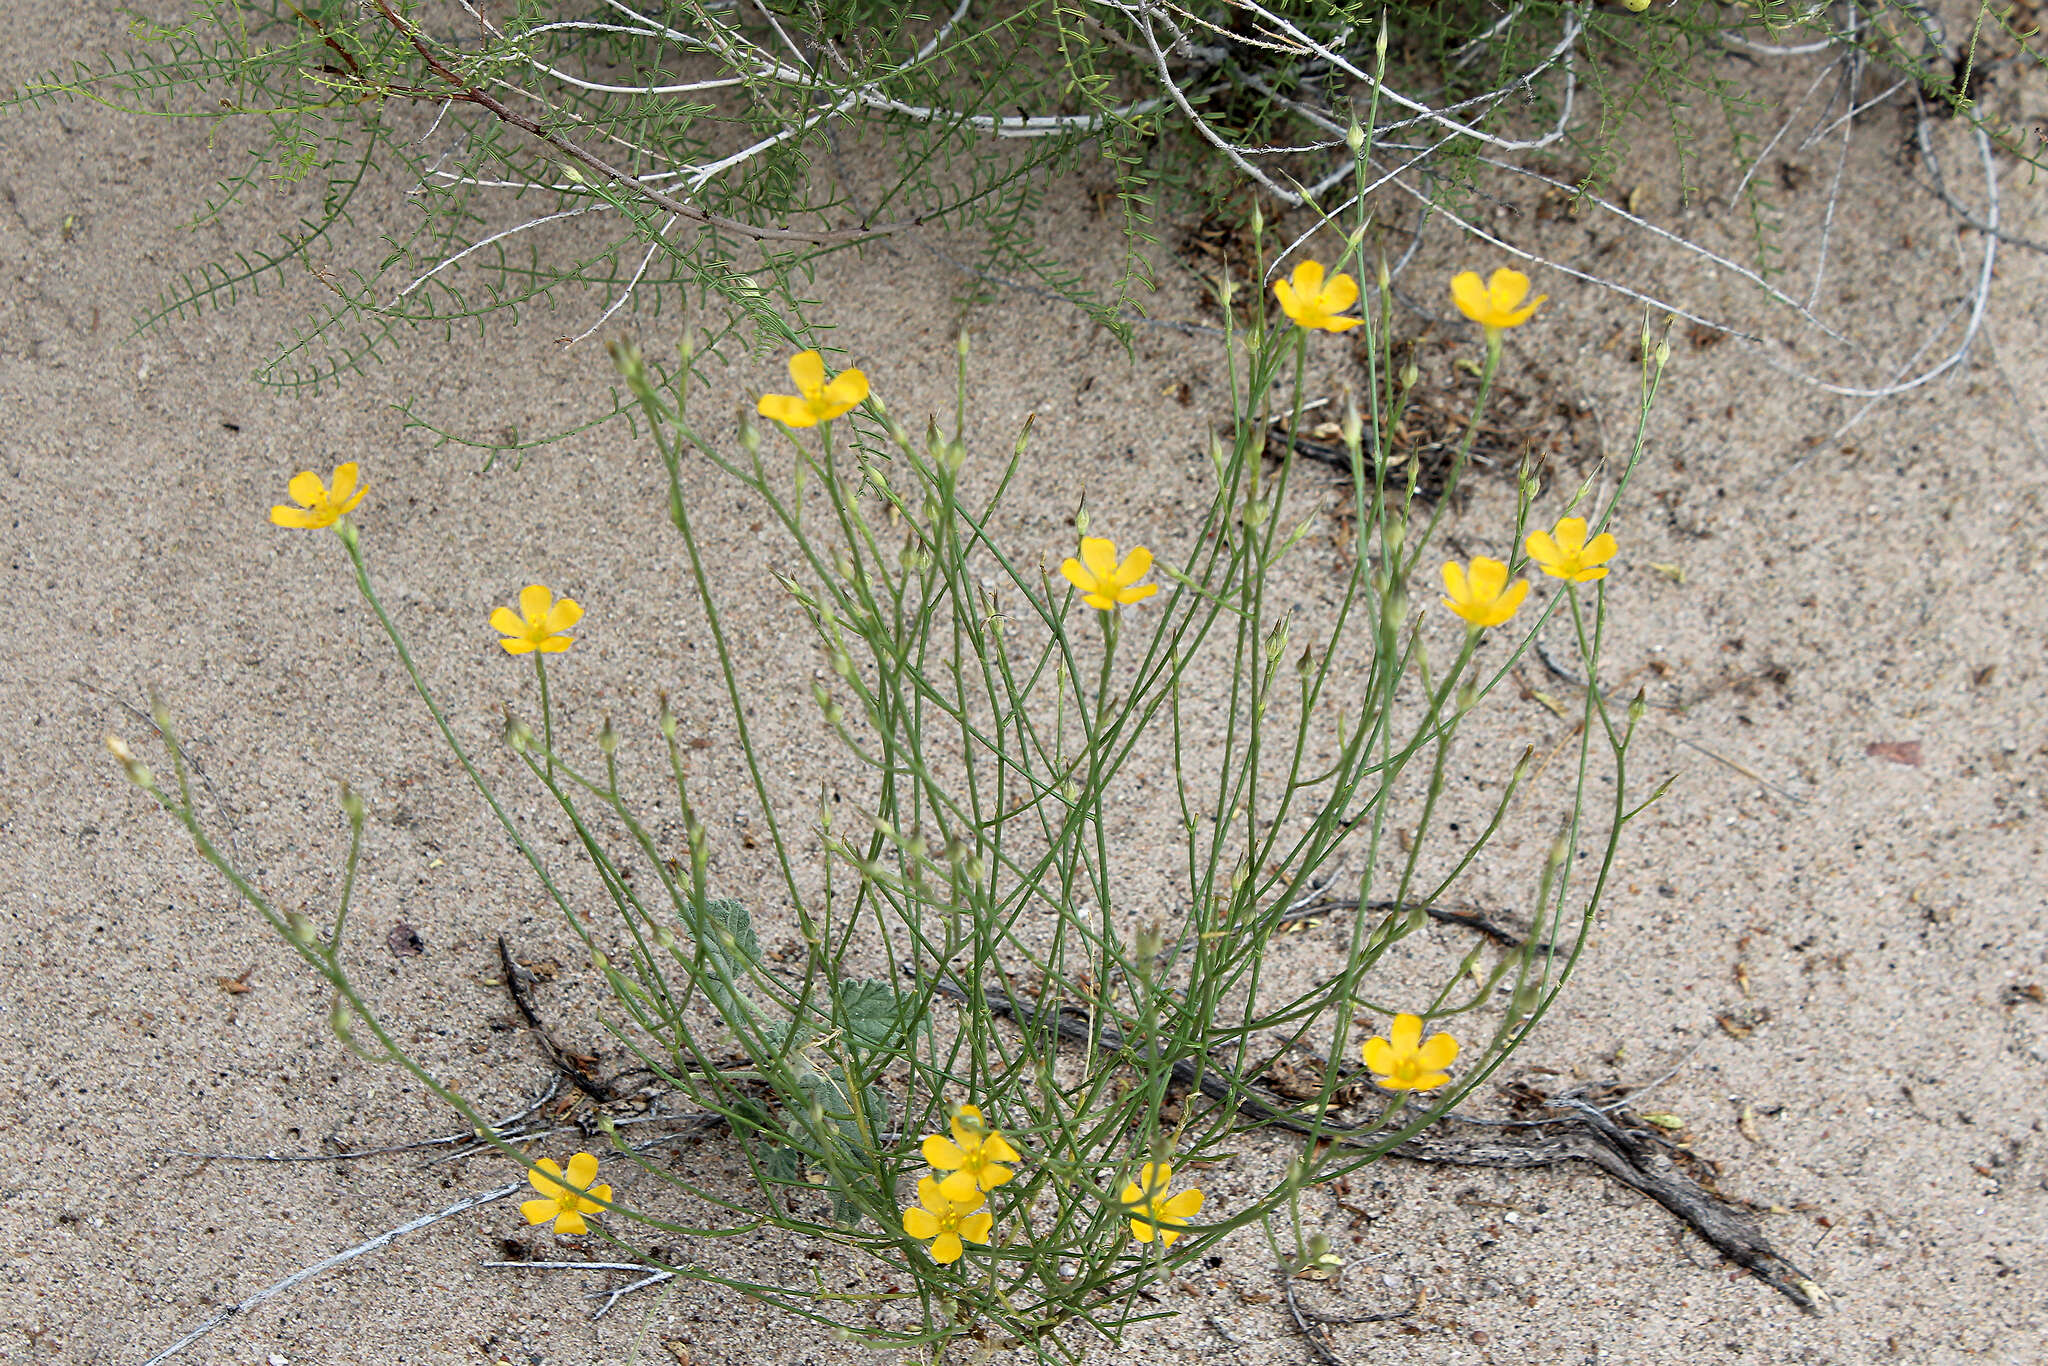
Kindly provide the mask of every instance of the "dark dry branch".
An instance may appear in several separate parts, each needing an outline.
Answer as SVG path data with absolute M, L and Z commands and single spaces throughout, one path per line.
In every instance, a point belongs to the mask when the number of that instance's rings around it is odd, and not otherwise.
M 562 1047 L 541 1022 L 526 996 L 524 983 L 532 974 L 512 958 L 503 935 L 496 940 L 507 992 L 521 1016 L 540 1042 L 550 1061 L 562 1077 L 597 1103 L 605 1103 L 619 1098 L 621 1094 L 617 1079 L 608 1081 L 588 1071 L 579 1058 Z
M 1388 1155 L 1429 1163 L 1517 1170 L 1585 1162 L 1661 1204 L 1717 1250 L 1805 1310 L 1814 1311 L 1827 1295 L 1804 1271 L 1777 1253 L 1763 1234 L 1735 1205 L 1692 1180 L 1654 1143 L 1641 1138 L 1616 1117 L 1572 1097 L 1546 1099 L 1556 1113 L 1540 1123 L 1516 1129 L 1496 1129 L 1447 1116 L 1387 1150 Z M 1313 1119 L 1285 1106 L 1233 1072 L 1207 1060 L 1184 1058 L 1172 1064 L 1171 1080 L 1235 1109 L 1258 1125 L 1276 1127 L 1341 1146 L 1369 1146 L 1381 1131 L 1375 1119 L 1353 1124 L 1327 1117 Z M 1053 1022 L 1060 1038 L 1084 1044 L 1093 1037 L 1104 1052 L 1124 1050 L 1123 1034 L 1074 1007 L 1060 1007 Z M 1028 1024 L 1038 1021 L 1039 1009 L 1013 1002 L 998 989 L 984 985 L 983 995 L 990 1011 Z M 967 991 L 948 977 L 933 981 L 941 993 L 964 1000 Z

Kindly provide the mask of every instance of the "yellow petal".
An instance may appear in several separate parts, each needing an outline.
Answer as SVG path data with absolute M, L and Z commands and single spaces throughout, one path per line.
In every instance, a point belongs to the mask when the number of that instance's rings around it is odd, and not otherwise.
M 1139 586 L 1118 590 L 1117 600 L 1122 603 L 1135 603 L 1151 596 L 1157 592 L 1159 587 L 1157 584 L 1145 584 Z
M 1160 1227 L 1157 1236 L 1162 1246 L 1169 1247 L 1181 1236 L 1178 1230 L 1166 1227 Z
M 500 643 L 502 647 L 508 654 L 519 655 L 532 652 L 537 648 L 533 641 L 522 634 L 516 637 L 506 637 L 501 639 Z
M 580 620 L 584 613 L 580 603 L 570 598 L 562 598 L 549 609 L 544 618 L 544 627 L 550 633 L 564 632 L 574 627 Z
M 939 1192 L 944 1200 L 954 1205 L 971 1206 L 980 1200 L 980 1187 L 976 1180 L 975 1173 L 969 1170 L 958 1170 L 948 1175 L 938 1183 Z
M 1601 564 L 1613 557 L 1618 551 L 1618 543 L 1611 534 L 1602 532 L 1584 547 L 1583 562 L 1593 565 Z
M 1418 1075 L 1413 1078 L 1409 1086 L 1402 1089 L 1423 1090 L 1437 1089 L 1450 1081 L 1449 1073 L 1438 1071 Z
M 1093 537 L 1083 537 L 1080 548 L 1082 561 L 1093 576 L 1097 585 L 1111 585 L 1115 579 L 1117 560 L 1115 543 L 1107 538 Z
M 1311 259 L 1302 261 L 1292 273 L 1291 282 L 1298 297 L 1305 302 L 1320 303 L 1318 296 L 1322 293 L 1325 276 L 1325 267 L 1319 262 Z
M 956 1233 L 948 1231 L 940 1234 L 931 1245 L 930 1254 L 934 1262 L 940 1265 L 947 1265 L 960 1259 L 964 1250 L 960 1236 Z
M 1343 312 L 1357 302 L 1360 294 L 1358 283 L 1347 273 L 1340 273 L 1332 277 L 1324 289 L 1318 302 L 1323 310 L 1333 314 Z
M 815 350 L 807 350 L 793 355 L 788 364 L 788 370 L 801 395 L 807 399 L 817 395 L 822 391 L 825 381 L 825 370 L 820 353 Z
M 976 1180 L 980 1189 L 985 1191 L 994 1189 L 1012 1180 L 1015 1174 L 1010 1168 L 993 1162 L 984 1162 L 975 1172 Z
M 1557 547 L 1569 556 L 1578 554 L 1585 549 L 1587 525 L 1583 518 L 1568 517 L 1560 520 L 1556 525 L 1553 535 Z
M 1155 1231 L 1153 1226 L 1135 1218 L 1130 1221 L 1133 1237 L 1142 1243 L 1149 1243 L 1153 1241 Z
M 347 504 L 352 505 L 351 498 L 357 495 L 359 467 L 355 461 L 339 463 L 333 470 L 328 500 L 335 505 Z
M 919 1240 L 928 1240 L 937 1236 L 939 1229 L 939 1222 L 935 1216 L 925 1209 L 913 1207 L 905 1210 L 902 1217 L 903 1226 L 906 1233 Z
M 1433 1035 L 1421 1045 L 1416 1055 L 1419 1066 L 1434 1071 L 1441 1071 L 1449 1066 L 1458 1056 L 1460 1047 L 1456 1039 L 1447 1033 L 1440 1032 Z
M 1185 1223 L 1198 1213 L 1204 1204 L 1205 1196 L 1201 1190 L 1192 1188 L 1166 1202 L 1161 1211 L 1166 1217 Z
M 824 389 L 824 396 L 831 409 L 830 416 L 837 416 L 849 411 L 867 399 L 870 391 L 867 379 L 859 369 L 848 369 L 835 378 Z
M 1476 272 L 1466 271 L 1455 276 L 1451 283 L 1453 301 L 1461 313 L 1470 320 L 1484 324 L 1493 316 L 1487 289 Z
M 982 1210 L 962 1218 L 959 1225 L 959 1236 L 968 1241 L 984 1244 L 988 1241 L 988 1236 L 992 1228 L 993 1216 L 991 1211 Z
M 1132 549 L 1114 573 L 1113 582 L 1118 586 L 1127 586 L 1135 583 L 1149 573 L 1153 563 L 1153 555 L 1147 548 L 1140 546 Z
M 612 1188 L 607 1184 L 599 1184 L 588 1189 L 587 1194 L 589 1198 L 579 1199 L 579 1208 L 586 1213 L 602 1211 L 605 1204 L 609 1204 L 613 1199 Z
M 1415 1051 L 1421 1037 L 1422 1021 L 1415 1014 L 1401 1013 L 1396 1015 L 1389 1030 L 1389 1039 L 1393 1052 L 1398 1056 L 1406 1057 Z
M 1465 604 L 1471 600 L 1472 594 L 1464 568 L 1453 561 L 1448 561 L 1443 565 L 1442 576 L 1446 593 L 1454 604 Z
M 1361 317 L 1347 315 L 1327 318 L 1320 325 L 1322 329 L 1333 333 L 1345 331 L 1362 324 L 1363 320 Z
M 1382 1075 L 1389 1074 L 1393 1071 L 1394 1064 L 1392 1048 L 1387 1039 L 1380 1037 L 1367 1038 L 1362 1047 L 1362 1059 L 1371 1071 Z
M 1000 1133 L 991 1132 L 985 1141 L 983 1149 L 984 1155 L 992 1161 L 1011 1162 L 1022 1161 L 1022 1154 L 1011 1146 Z
M 782 394 L 767 394 L 758 399 L 757 410 L 760 415 L 794 428 L 807 428 L 817 425 L 818 419 L 801 399 Z
M 302 508 L 283 505 L 273 505 L 270 516 L 273 523 L 281 527 L 296 529 L 312 529 L 315 525 L 312 514 Z
M 561 1187 L 558 1180 L 551 1180 L 547 1178 L 560 1178 L 563 1174 L 559 1165 L 552 1158 L 543 1158 L 536 1165 L 539 1170 L 529 1170 L 529 1181 L 537 1189 L 546 1194 L 555 1195 L 560 1193 Z
M 1106 612 L 1114 610 L 1118 604 L 1117 599 L 1109 593 L 1103 592 L 1090 592 L 1083 595 L 1083 602 L 1090 607 Z
M 522 1203 L 519 1208 L 530 1226 L 545 1223 L 556 1217 L 559 1211 L 559 1204 L 554 1199 L 531 1199 Z
M 289 496 L 304 507 L 314 508 L 327 502 L 327 490 L 317 475 L 310 471 L 302 471 L 292 477 L 288 485 Z
M 544 585 L 534 584 L 522 589 L 519 598 L 519 608 L 525 628 L 530 629 L 543 623 L 553 600 L 553 593 Z
M 1518 580 L 1496 599 L 1491 621 L 1486 624 L 1493 625 L 1503 624 L 1514 616 L 1529 590 L 1528 580 Z
M 1163 1163 L 1158 1164 L 1146 1163 L 1141 1167 L 1139 1182 L 1146 1190 L 1155 1193 L 1164 1191 L 1171 1181 L 1174 1169 L 1171 1164 Z
M 1531 559 L 1544 568 L 1546 572 L 1556 575 L 1560 572 L 1556 567 L 1562 562 L 1563 556 L 1561 549 L 1550 533 L 1539 530 L 1529 534 L 1525 541 L 1525 548 Z
M 948 1202 L 944 1198 L 939 1183 L 929 1176 L 918 1179 L 916 1188 L 920 1202 L 926 1208 L 937 1214 L 942 1214 L 946 1212 Z
M 557 1235 L 570 1236 L 578 1236 L 588 1233 L 588 1226 L 581 1213 L 571 1210 L 564 1210 L 556 1220 L 554 1230 Z
M 1064 560 L 1061 566 L 1061 572 L 1076 588 L 1086 592 L 1093 591 L 1095 582 L 1078 560 L 1071 557 Z
M 1304 326 L 1309 325 L 1306 319 L 1304 306 L 1289 281 L 1283 279 L 1275 284 L 1274 291 L 1284 313 L 1291 321 Z
M 599 1158 L 588 1152 L 579 1152 L 570 1159 L 566 1173 L 570 1183 L 580 1189 L 587 1189 L 595 1179 L 599 1170 Z
M 505 636 L 519 636 L 524 634 L 526 624 L 509 608 L 500 606 L 491 613 L 489 620 L 490 627 Z
M 1500 312 L 1511 313 L 1520 306 L 1527 297 L 1530 286 L 1529 277 L 1511 268 L 1502 267 L 1494 271 L 1487 284 L 1487 292 L 1491 305 Z
M 930 1135 L 923 1140 L 920 1150 L 927 1163 L 936 1169 L 949 1170 L 964 1166 L 967 1156 L 956 1143 L 939 1135 Z
M 1472 600 L 1479 602 L 1488 602 L 1498 598 L 1507 580 L 1507 567 L 1504 562 L 1484 556 L 1477 556 L 1472 559 L 1468 573 Z

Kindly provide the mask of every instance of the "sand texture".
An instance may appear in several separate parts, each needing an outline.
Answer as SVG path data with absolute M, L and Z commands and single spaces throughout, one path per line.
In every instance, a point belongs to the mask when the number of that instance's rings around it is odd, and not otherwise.
M 185 226 L 241 153 L 203 128 L 72 105 L 0 119 L 0 530 L 12 645 L 0 655 L 0 1047 L 6 1051 L 0 1362 L 139 1365 L 213 1313 L 324 1257 L 519 1175 L 502 1160 L 407 1152 L 347 1161 L 239 1162 L 190 1154 L 327 1154 L 449 1134 L 451 1116 L 398 1074 L 350 1058 L 326 1029 L 326 997 L 106 758 L 103 733 L 149 738 L 133 709 L 160 693 L 188 730 L 217 830 L 284 908 L 329 906 L 346 832 L 334 796 L 344 778 L 369 802 L 358 961 L 422 1060 L 491 1111 L 518 1110 L 551 1075 L 497 983 L 496 936 L 563 970 L 541 999 L 572 1036 L 597 1045 L 587 969 L 433 735 L 327 536 L 279 531 L 266 518 L 292 471 L 358 459 L 374 484 L 359 519 L 386 596 L 464 737 L 502 771 L 497 709 L 531 687 L 483 623 L 526 582 L 550 582 L 586 604 L 584 639 L 556 670 L 565 731 L 585 747 L 608 712 L 647 750 L 658 688 L 677 698 L 729 887 L 767 886 L 757 823 L 648 448 L 617 423 L 494 469 L 405 425 L 400 399 L 463 431 L 530 430 L 583 413 L 614 379 L 601 345 L 557 346 L 591 314 L 541 311 L 489 339 L 413 337 L 387 366 L 308 396 L 278 396 L 247 379 L 324 297 L 316 274 L 294 268 L 257 300 L 128 337 L 174 270 L 269 240 L 304 207 L 286 191 L 221 225 Z M 1509 1072 L 1545 1083 L 1671 1075 L 1638 1107 L 1665 1113 L 1831 1302 L 1809 1315 L 1720 1260 L 1662 1210 L 1587 1168 L 1500 1174 L 1389 1163 L 1307 1210 L 1349 1262 L 1339 1282 L 1299 1289 L 1321 1315 L 1413 1314 L 1330 1329 L 1325 1359 L 1349 1363 L 2029 1362 L 2048 1356 L 2048 902 L 2045 839 L 2048 273 L 2039 255 L 2006 250 L 1978 345 L 1949 375 L 1875 407 L 1806 387 L 1773 367 L 1811 362 L 1858 382 L 1889 377 L 1964 294 L 1982 239 L 1955 226 L 1896 155 L 1896 119 L 1858 143 L 1831 246 L 1830 316 L 1856 321 L 1849 347 L 1801 352 L 1675 335 L 1670 381 L 1617 525 L 1626 560 L 1611 582 L 1610 671 L 1652 702 L 1638 771 L 1679 780 L 1636 829 L 1579 980 Z M 877 1359 L 710 1286 L 647 1293 L 593 1324 L 585 1293 L 626 1279 L 485 1268 L 506 1255 L 605 1255 L 525 1228 L 512 1199 L 446 1219 L 257 1306 L 178 1358 L 187 1362 L 580 1363 L 638 1360 L 776 1366 Z M 1203 496 L 1205 434 L 1229 405 L 1213 337 L 1144 327 L 1131 357 L 1060 302 L 991 286 L 971 305 L 979 447 L 998 453 L 1036 412 L 1030 471 L 1006 524 L 1030 553 L 1067 554 L 1076 504 L 1169 550 Z M 752 719 L 776 780 L 799 806 L 836 761 L 808 693 L 818 654 L 769 574 L 783 550 L 728 485 L 690 473 L 716 575 L 746 633 Z M 1553 274 L 1546 313 L 1515 337 L 1512 388 L 1558 439 L 1545 508 L 1628 447 L 1638 306 Z M 841 343 L 913 426 L 950 406 L 952 339 L 973 283 L 913 242 L 837 257 L 820 288 Z M 1316 1361 L 1279 1301 L 1262 1240 L 1247 1231 L 1162 1293 L 1170 1316 L 1090 1361 Z M 1533 185 L 1505 197 L 1518 239 L 1747 317 L 1739 280 L 1641 258 L 1628 236 L 1544 218 Z M 40 0 L 12 11 L 0 85 L 124 39 L 115 7 Z M 1533 662 L 1496 700 L 1501 736 L 1554 748 L 1570 731 L 1535 695 L 1570 692 Z M 686 1249 L 705 1266 L 805 1284 L 805 1261 L 765 1236 Z M 1079 262 L 1111 232 L 1079 182 L 1054 189 L 1044 239 Z M 1497 553 L 1512 490 L 1482 477 L 1450 527 L 1458 545 Z M 1416 256 L 1403 288 L 1435 310 L 1450 270 L 1497 262 L 1443 235 Z M 781 372 L 775 356 L 732 369 L 700 402 L 711 433 Z M 1155 316 L 1213 322 L 1170 229 Z M 1433 376 L 1473 349 L 1463 326 L 1404 315 Z M 2041 190 L 2010 170 L 2003 207 L 2011 231 L 2048 238 Z M 1218 1198 L 1287 1151 L 1276 1138 L 1213 1177 Z M 675 340 L 673 312 L 614 320 L 653 352 Z M 1339 936 L 1309 930 L 1287 971 L 1328 969 Z M 1310 368 L 1323 393 L 1357 372 L 1334 338 Z M 729 1163 L 715 1137 L 678 1147 L 678 1162 Z M 1304 506 L 1340 506 L 1336 477 L 1316 474 Z M 856 1289 L 872 1271 L 831 1260 L 819 1274 Z M 1510 905 L 1526 883 L 1481 878 L 1477 891 Z M 386 947 L 402 922 L 424 951 Z

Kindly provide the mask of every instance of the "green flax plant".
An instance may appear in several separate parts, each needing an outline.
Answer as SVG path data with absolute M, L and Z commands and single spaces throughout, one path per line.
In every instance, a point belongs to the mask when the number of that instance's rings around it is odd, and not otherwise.
M 1501 277 L 1458 298 L 1485 328 L 1478 393 L 1442 493 L 1424 498 L 1414 463 L 1390 458 L 1414 372 L 1394 365 L 1391 290 L 1383 266 L 1368 268 L 1368 222 L 1329 223 L 1351 273 L 1324 278 L 1297 269 L 1274 309 L 1225 338 L 1233 421 L 1210 441 L 1205 510 L 1125 560 L 1079 515 L 1082 553 L 1055 578 L 1018 538 L 1004 500 L 1041 458 L 1022 434 L 992 443 L 974 430 L 974 383 L 964 335 L 951 429 L 914 434 L 850 375 L 801 401 L 763 400 L 775 425 L 743 424 L 735 448 L 708 438 L 693 419 L 687 346 L 665 367 L 625 342 L 612 357 L 667 475 L 667 515 L 722 675 L 735 739 L 767 826 L 771 872 L 724 875 L 666 700 L 655 720 L 657 797 L 608 720 L 592 754 L 560 741 L 542 692 L 537 723 L 509 712 L 503 732 L 516 776 L 574 832 L 576 879 L 449 726 L 446 708 L 382 603 L 353 468 L 329 490 L 303 474 L 281 525 L 334 529 L 363 600 L 416 688 L 425 713 L 609 989 L 598 1017 L 672 1100 L 728 1129 L 742 1173 L 730 1180 L 630 1143 L 603 1115 L 610 1182 L 560 1206 L 651 1266 L 742 1293 L 880 1346 L 937 1358 L 961 1337 L 1072 1359 L 1157 1312 L 1140 1294 L 1235 1231 L 1292 1218 L 1291 1266 L 1318 1250 L 1300 1237 L 1299 1194 L 1372 1162 L 1462 1103 L 1529 1037 L 1578 964 L 1633 815 L 1628 763 L 1640 702 L 1617 707 L 1602 684 L 1605 570 L 1557 573 L 1567 551 L 1612 518 L 1634 469 L 1668 350 L 1645 329 L 1640 415 L 1627 463 L 1551 537 L 1530 521 L 1543 491 L 1525 474 L 1512 521 L 1487 542 L 1523 547 L 1556 585 L 1539 606 L 1505 578 L 1532 567 L 1520 548 L 1490 569 L 1441 565 L 1437 547 L 1490 395 L 1532 305 Z M 751 730 L 745 641 L 701 538 L 717 511 L 693 498 L 685 465 L 714 469 L 781 530 L 782 584 L 829 671 L 813 687 L 820 722 L 837 739 L 851 802 L 789 792 L 774 743 Z M 533 1176 L 545 1195 L 561 1194 L 518 1135 L 409 1053 L 346 950 L 365 808 L 344 792 L 350 842 L 331 919 L 284 910 L 207 834 L 168 709 L 156 713 L 175 780 L 167 785 L 125 743 L 109 740 L 129 776 L 334 993 L 334 1031 L 363 1059 L 404 1068 Z M 1340 424 L 1351 467 L 1333 606 L 1290 610 L 1283 589 L 1324 515 L 1302 490 L 1293 455 L 1309 349 L 1359 328 L 1364 384 Z M 1585 687 L 1570 756 L 1538 780 L 1533 752 L 1496 754 L 1472 719 L 1547 623 L 1575 645 Z M 1444 968 L 1422 932 L 1508 831 L 1535 832 L 1520 948 L 1479 943 Z M 846 1291 L 751 1272 L 716 1244 L 743 1232 L 826 1245 L 887 1270 L 886 1287 Z M 1342 950 L 1322 976 L 1305 980 L 1271 969 L 1288 916 L 1314 894 L 1345 908 Z M 1448 1078 L 1366 1050 L 1378 1102 L 1347 1101 L 1373 1016 L 1412 1016 L 1463 1042 L 1454 1065 L 1434 1041 L 1421 1051 Z M 1314 1095 L 1285 1101 L 1256 1080 L 1283 1052 L 1316 1058 Z M 758 915 L 795 936 L 795 954 L 764 953 Z M 1205 1170 L 1236 1164 L 1229 1191 L 1196 1196 Z M 1265 1165 L 1240 1157 L 1273 1142 L 1300 1146 Z M 1256 215 L 1250 238 L 1262 270 L 1269 241 Z

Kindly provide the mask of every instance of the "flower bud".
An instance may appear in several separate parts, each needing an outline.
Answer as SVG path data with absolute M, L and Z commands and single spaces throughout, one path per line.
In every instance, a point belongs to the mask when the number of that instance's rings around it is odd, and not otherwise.
M 1075 517 L 1075 526 L 1078 535 L 1084 537 L 1088 535 L 1092 519 L 1088 510 L 1085 506 L 1077 510 Z
M 1262 208 L 1258 201 L 1254 198 L 1250 223 L 1250 231 L 1255 238 L 1263 234 L 1264 222 Z
M 939 453 L 939 462 L 948 472 L 957 474 L 963 467 L 968 454 L 964 442 L 955 439 L 945 443 Z
M 657 946 L 665 950 L 672 950 L 676 947 L 677 939 L 673 932 L 665 925 L 660 925 L 655 928 L 654 937 Z
M 291 941 L 302 946 L 312 946 L 317 940 L 317 930 L 312 920 L 302 912 L 294 910 L 286 913 L 286 932 Z
M 738 434 L 740 445 L 750 457 L 758 456 L 761 445 L 761 436 L 752 414 L 743 408 L 740 412 Z
M 671 740 L 675 739 L 678 731 L 678 723 L 670 707 L 667 692 L 664 690 L 658 693 L 659 701 L 658 728 L 665 738 Z
M 844 719 L 843 709 L 833 699 L 821 683 L 813 679 L 812 686 L 813 695 L 827 724 L 838 726 Z
M 1671 353 L 1669 343 L 1667 339 L 1659 341 L 1653 350 L 1653 358 L 1656 366 L 1660 371 L 1669 363 Z
M 968 358 L 970 351 L 970 340 L 968 330 L 963 327 L 958 334 L 957 343 L 957 351 L 959 356 L 963 361 Z
M 561 171 L 564 178 L 574 184 L 581 185 L 588 183 L 581 171 L 575 164 L 564 161 L 561 165 Z
M 1247 502 L 1244 511 L 1244 523 L 1247 527 L 1256 528 L 1263 525 L 1270 515 L 1271 507 L 1267 499 L 1255 499 Z
M 1628 705 L 1628 720 L 1631 726 L 1639 723 L 1645 713 L 1647 705 L 1645 691 L 1640 688 L 1638 692 Z
M 851 679 L 854 674 L 854 666 L 852 658 L 845 650 L 835 647 L 830 652 L 830 665 L 834 673 L 843 679 Z
M 618 736 L 612 725 L 611 719 L 608 714 L 605 718 L 598 737 L 598 745 L 602 754 L 608 758 L 615 754 L 619 743 Z
M 1389 30 L 1383 19 L 1376 40 L 1376 57 L 1379 62 L 1384 63 L 1388 49 Z
M 1397 382 L 1404 391 L 1413 388 L 1419 381 L 1420 375 L 1419 368 L 1413 361 L 1404 364 L 1397 373 Z
M 339 803 L 342 810 L 352 826 L 359 829 L 364 825 L 366 814 L 365 804 L 359 794 L 347 782 L 341 784 Z
M 1269 666 L 1275 665 L 1285 650 L 1290 632 L 1290 620 L 1284 617 L 1269 633 L 1264 644 L 1264 653 Z
M 1365 141 L 1364 131 L 1354 118 L 1346 132 L 1345 137 L 1346 146 L 1356 156 L 1361 150 Z
M 1470 711 L 1478 704 L 1479 690 L 1475 682 L 1468 680 L 1457 688 L 1455 703 L 1457 711 L 1462 714 Z
M 598 972 L 605 972 L 609 970 L 611 965 L 608 956 L 599 950 L 592 950 L 592 965 Z
M 1341 437 L 1348 449 L 1355 451 L 1359 449 L 1362 439 L 1362 420 L 1357 408 L 1354 395 L 1347 392 L 1344 414 L 1340 426 Z
M 106 746 L 121 766 L 126 777 L 136 786 L 145 790 L 153 790 L 155 785 L 154 777 L 148 767 L 139 760 L 127 744 L 117 736 L 110 733 L 105 736 Z
M 508 712 L 502 732 L 505 743 L 517 753 L 525 754 L 535 741 L 533 733 L 527 724 Z
M 1377 258 L 1375 270 L 1375 279 L 1378 289 L 1383 292 L 1390 288 L 1391 280 L 1390 270 L 1385 254 L 1381 253 Z

